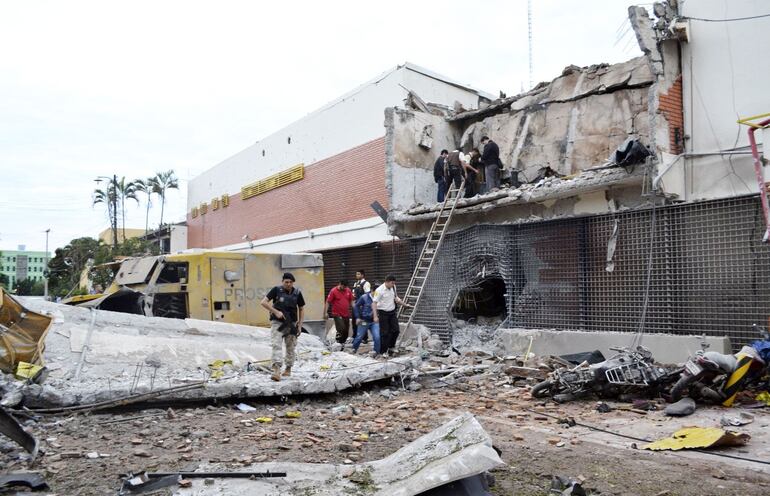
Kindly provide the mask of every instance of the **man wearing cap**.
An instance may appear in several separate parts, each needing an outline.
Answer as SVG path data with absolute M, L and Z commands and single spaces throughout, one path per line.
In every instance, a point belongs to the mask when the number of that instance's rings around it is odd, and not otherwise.
M 305 304 L 304 298 L 299 288 L 294 287 L 295 278 L 292 273 L 283 273 L 282 285 L 273 287 L 261 301 L 261 305 L 270 312 L 271 327 L 272 371 L 271 379 L 279 382 L 281 378 L 282 354 L 282 343 L 285 342 L 286 349 L 285 354 L 285 368 L 282 376 L 290 376 L 295 357 L 295 351 L 296 341 L 301 331 L 304 313 L 303 308 Z

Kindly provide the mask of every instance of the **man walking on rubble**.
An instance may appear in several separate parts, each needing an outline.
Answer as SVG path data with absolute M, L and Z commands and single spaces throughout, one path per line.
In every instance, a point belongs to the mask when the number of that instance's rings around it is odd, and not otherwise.
M 487 136 L 483 136 L 480 141 L 481 145 L 484 147 L 481 157 L 481 162 L 484 166 L 486 193 L 490 192 L 495 189 L 499 189 L 500 185 L 499 169 L 502 164 L 499 157 L 499 146 Z
M 377 310 L 377 305 L 373 300 L 371 292 L 365 292 L 356 301 L 353 310 L 356 321 L 356 334 L 352 346 L 354 354 L 358 352 L 359 346 L 367 334 L 371 332 L 374 344 L 373 349 L 375 356 L 380 354 L 381 348 L 381 343 L 379 321 L 379 316 Z
M 365 271 L 362 268 L 355 273 L 356 281 L 353 286 L 352 290 L 354 298 L 353 302 L 358 302 L 361 296 L 371 292 L 371 284 L 366 280 Z M 354 339 L 357 331 L 357 325 L 354 320 L 352 328 Z M 363 343 L 368 343 L 368 332 L 363 338 Z
M 387 276 L 384 283 L 376 289 L 373 297 L 373 301 L 376 306 L 380 328 L 380 335 L 381 339 L 380 350 L 381 355 L 386 355 L 391 348 L 395 348 L 396 343 L 400 330 L 396 309 L 396 304 L 400 304 L 405 306 L 409 306 L 397 296 L 395 285 L 395 276 L 391 274 Z
M 273 287 L 261 301 L 261 305 L 270 312 L 271 328 L 272 370 L 271 380 L 281 381 L 282 351 L 282 346 L 285 342 L 285 368 L 282 375 L 286 377 L 290 376 L 292 367 L 294 363 L 296 342 L 301 331 L 303 322 L 305 301 L 299 288 L 294 287 L 295 279 L 292 273 L 283 273 L 282 285 Z
M 330 291 L 328 296 L 324 305 L 324 315 L 329 315 L 334 321 L 336 332 L 336 341 L 343 345 L 347 341 L 350 328 L 351 309 L 354 299 L 353 294 L 348 287 L 347 280 L 340 280 L 338 284 Z
M 449 153 L 445 148 L 441 152 L 434 165 L 434 180 L 438 185 L 437 202 L 439 203 L 443 202 L 448 188 L 448 183 L 445 170 L 445 165 L 446 159 Z

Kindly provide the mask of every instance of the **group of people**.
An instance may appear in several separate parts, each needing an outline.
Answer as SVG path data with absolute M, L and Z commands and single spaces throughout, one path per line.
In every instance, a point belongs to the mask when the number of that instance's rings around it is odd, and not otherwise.
M 466 155 L 459 147 L 451 152 L 446 149 L 442 150 L 434 165 L 434 181 L 438 184 L 437 202 L 443 202 L 452 182 L 458 189 L 465 178 L 465 197 L 469 198 L 482 193 L 493 191 L 500 187 L 500 171 L 502 163 L 499 157 L 499 146 L 487 136 L 483 136 L 480 141 L 484 152 L 480 152 L 478 148 L 474 148 Z
M 324 307 L 324 314 L 333 319 L 336 330 L 336 341 L 344 346 L 349 340 L 351 317 L 353 321 L 352 351 L 356 354 L 362 342 L 367 342 L 370 334 L 373 341 L 373 350 L 376 356 L 385 355 L 395 347 L 400 331 L 397 315 L 397 305 L 407 305 L 398 297 L 395 285 L 396 279 L 392 274 L 385 277 L 385 282 L 372 291 L 373 285 L 367 282 L 364 269 L 356 273 L 356 280 L 351 291 L 346 280 L 340 280 L 327 296 Z M 293 275 L 287 272 L 283 276 L 282 284 L 271 289 L 263 299 L 261 305 L 270 312 L 271 328 L 272 370 L 271 380 L 278 381 L 283 377 L 290 376 L 295 357 L 296 340 L 302 329 L 304 298 L 300 290 L 294 286 L 295 279 Z M 286 348 L 284 364 L 281 359 L 283 344 Z M 282 373 L 282 365 L 286 365 Z

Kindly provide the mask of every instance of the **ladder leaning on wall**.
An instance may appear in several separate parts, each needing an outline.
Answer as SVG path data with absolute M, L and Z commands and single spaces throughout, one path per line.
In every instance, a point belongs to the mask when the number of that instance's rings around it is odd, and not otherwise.
M 417 306 L 423 293 L 424 287 L 443 241 L 458 200 L 462 197 L 465 185 L 465 178 L 458 188 L 454 182 L 450 182 L 450 187 L 427 236 L 408 287 L 402 300 L 410 306 L 401 306 L 398 315 L 399 323 L 404 324 L 407 329 L 412 323 Z M 422 351 L 422 334 L 417 332 L 418 348 Z

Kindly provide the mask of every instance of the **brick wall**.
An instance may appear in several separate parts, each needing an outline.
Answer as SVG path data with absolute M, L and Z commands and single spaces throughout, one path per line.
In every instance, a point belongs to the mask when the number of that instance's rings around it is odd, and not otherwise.
M 304 179 L 242 201 L 239 193 L 231 196 L 229 206 L 214 210 L 209 206 L 207 213 L 193 218 L 187 214 L 189 248 L 210 248 L 242 242 L 242 236 L 247 233 L 255 240 L 369 218 L 376 215 L 369 205 L 377 199 L 386 209 L 389 205 L 385 181 L 385 145 L 383 137 L 306 166 Z
M 684 135 L 682 101 L 682 79 L 680 75 L 667 93 L 659 95 L 659 110 L 665 117 L 668 123 L 669 129 L 669 151 L 673 154 L 681 154 L 684 150 L 684 143 L 683 139 Z

